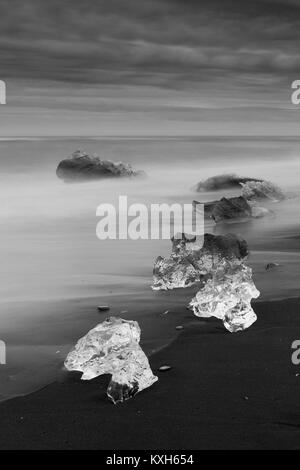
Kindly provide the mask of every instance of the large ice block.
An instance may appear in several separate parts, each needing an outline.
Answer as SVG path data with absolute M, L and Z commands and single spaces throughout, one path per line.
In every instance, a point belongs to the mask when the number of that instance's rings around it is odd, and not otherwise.
M 65 367 L 70 371 L 82 371 L 82 380 L 89 380 L 103 374 L 111 374 L 111 380 L 109 384 L 107 392 L 108 396 L 115 404 L 130 398 L 140 391 L 152 385 L 158 378 L 153 374 L 146 356 L 139 344 L 141 332 L 139 325 L 136 321 L 129 321 L 114 317 L 110 317 L 103 322 L 99 324 L 78 341 L 73 350 L 70 351 L 65 361 Z
M 198 246 L 196 240 L 189 241 L 187 237 L 183 234 L 181 239 L 173 239 L 172 251 L 169 258 L 158 257 L 155 262 L 153 272 L 153 283 L 152 288 L 155 290 L 167 290 L 177 288 L 188 287 L 213 275 L 215 270 L 223 260 L 227 260 L 234 264 L 239 264 L 248 256 L 248 249 L 246 241 L 233 234 L 217 235 L 206 233 L 204 236 L 203 246 Z
M 223 321 L 224 326 L 231 332 L 235 332 L 243 330 L 249 327 L 256 321 L 257 317 L 251 306 L 251 298 L 257 298 L 260 294 L 252 279 L 252 269 L 244 264 L 238 265 L 232 265 L 225 261 L 216 271 L 213 277 L 206 282 L 189 304 L 195 315 L 199 317 L 216 317 Z

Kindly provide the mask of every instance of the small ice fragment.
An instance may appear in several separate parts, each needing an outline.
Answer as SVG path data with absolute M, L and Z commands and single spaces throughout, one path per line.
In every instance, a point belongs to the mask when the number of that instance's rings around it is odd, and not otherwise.
M 273 216 L 274 214 L 272 211 L 263 207 L 252 205 L 251 210 L 252 214 L 251 214 L 253 218 L 262 218 L 266 216 Z M 251 201 L 248 202 L 251 203 Z
M 242 196 L 249 200 L 259 200 L 268 199 L 272 201 L 277 202 L 285 199 L 285 195 L 281 189 L 276 185 L 268 181 L 249 181 L 245 183 L 241 183 L 242 189 Z

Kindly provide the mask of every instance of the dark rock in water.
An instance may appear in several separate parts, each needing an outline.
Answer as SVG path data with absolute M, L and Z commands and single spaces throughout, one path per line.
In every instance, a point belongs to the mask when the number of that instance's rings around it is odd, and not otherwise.
M 265 270 L 273 270 L 280 266 L 278 263 L 274 263 L 273 262 L 269 263 L 265 266 Z
M 110 310 L 110 307 L 105 305 L 106 306 L 102 305 L 104 306 L 99 306 L 97 307 L 98 311 L 99 311 L 101 312 Z
M 212 219 L 216 222 L 227 220 L 246 218 L 251 217 L 251 207 L 245 198 L 241 196 L 237 197 L 227 198 L 223 197 L 220 201 L 213 202 L 208 204 L 208 208 L 206 210 L 206 203 L 204 207 L 206 217 L 209 214 Z
M 243 197 L 249 201 L 270 200 L 274 202 L 282 201 L 286 197 L 282 190 L 276 185 L 268 181 L 249 181 L 241 184 L 242 188 L 242 193 Z
M 188 287 L 198 282 L 202 282 L 205 276 L 211 275 L 221 262 L 226 261 L 239 264 L 248 254 L 247 242 L 234 234 L 229 234 L 217 236 L 206 232 L 202 248 L 194 242 L 186 242 L 186 236 L 182 238 L 181 244 L 173 242 L 172 252 L 169 258 L 158 257 L 155 262 L 153 272 L 153 284 L 152 288 L 155 290 L 165 290 Z
M 112 177 L 125 177 L 140 176 L 144 174 L 143 172 L 135 171 L 129 164 L 125 164 L 121 162 L 117 163 L 107 160 L 102 160 L 97 156 L 90 156 L 86 153 L 78 150 L 72 154 L 72 157 L 61 161 L 58 166 L 56 172 L 57 176 L 67 182 L 72 182 L 88 180 L 93 180 Z
M 219 203 L 219 200 L 212 201 L 203 203 L 199 202 L 201 201 L 193 200 L 193 204 L 196 208 L 197 206 L 197 204 L 203 204 L 204 208 L 204 215 L 206 219 L 211 219 L 212 217 L 213 210 L 216 204 Z
M 203 253 L 208 252 L 212 257 L 223 258 L 230 260 L 242 260 L 248 256 L 249 252 L 247 242 L 243 239 L 239 237 L 235 234 L 215 235 L 208 233 L 204 234 L 204 242 L 203 246 L 201 250 L 200 257 L 201 257 Z
M 238 197 L 226 198 L 224 197 L 220 200 L 212 201 L 204 203 L 204 214 L 206 219 L 213 219 L 217 223 L 219 222 L 234 221 L 238 220 L 243 221 L 247 220 L 251 218 L 260 218 L 273 215 L 273 212 L 268 209 L 261 207 L 257 206 L 255 203 L 247 201 L 245 197 L 240 196 Z M 201 203 L 195 200 L 192 202 L 196 205 Z
M 234 174 L 226 174 L 222 175 L 218 175 L 211 177 L 204 181 L 199 182 L 194 188 L 197 192 L 208 191 L 214 191 L 223 189 L 227 189 L 239 187 L 242 183 L 246 183 L 249 181 L 262 181 L 262 180 L 254 178 L 240 177 Z

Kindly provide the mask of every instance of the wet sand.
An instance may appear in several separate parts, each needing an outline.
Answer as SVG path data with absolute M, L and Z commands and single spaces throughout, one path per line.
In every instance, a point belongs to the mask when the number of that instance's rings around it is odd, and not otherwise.
M 225 330 L 220 322 L 214 319 L 204 320 L 193 318 L 179 306 L 170 314 L 186 327 L 170 345 L 151 356 L 150 360 L 152 368 L 159 377 L 158 382 L 129 401 L 115 406 L 107 400 L 106 391 L 109 376 L 101 377 L 89 382 L 80 381 L 80 374 L 67 374 L 60 382 L 56 382 L 35 393 L 0 403 L 0 449 L 7 449 L 185 449 L 300 449 L 300 405 L 299 401 L 300 383 L 299 367 L 291 363 L 291 343 L 296 339 L 300 339 L 300 300 L 295 298 L 280 301 L 258 302 L 254 304 L 259 320 L 248 330 L 241 333 L 231 334 Z M 161 373 L 157 371 L 161 364 L 172 365 L 171 371 Z

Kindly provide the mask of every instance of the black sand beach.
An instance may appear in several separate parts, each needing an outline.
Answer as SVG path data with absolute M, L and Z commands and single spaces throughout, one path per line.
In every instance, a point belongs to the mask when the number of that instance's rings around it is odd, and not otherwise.
M 54 383 L 30 395 L 3 402 L 0 406 L 0 449 L 105 449 L 109 450 L 158 449 L 300 449 L 300 409 L 299 398 L 300 384 L 299 367 L 291 364 L 292 342 L 300 337 L 299 298 L 255 303 L 258 320 L 249 330 L 232 335 L 224 329 L 220 321 L 193 319 L 172 344 L 153 355 L 150 359 L 152 368 L 159 378 L 158 382 L 129 401 L 115 406 L 109 402 L 106 396 L 108 376 L 98 378 L 89 382 L 80 381 L 80 374 L 70 374 L 65 381 Z M 170 364 L 173 368 L 167 372 L 157 372 L 162 364 Z

